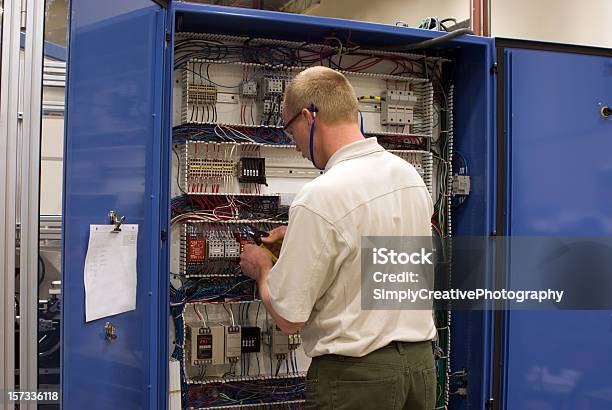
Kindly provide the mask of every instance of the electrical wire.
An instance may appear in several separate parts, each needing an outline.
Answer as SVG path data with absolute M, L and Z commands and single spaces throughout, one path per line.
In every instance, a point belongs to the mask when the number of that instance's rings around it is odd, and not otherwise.
M 422 49 L 425 49 L 433 47 L 454 39 L 460 36 L 469 34 L 473 35 L 474 34 L 472 30 L 466 28 L 462 28 L 448 33 L 439 37 L 434 38 L 411 44 L 398 46 L 387 46 L 381 47 L 385 50 L 390 51 L 404 52 Z

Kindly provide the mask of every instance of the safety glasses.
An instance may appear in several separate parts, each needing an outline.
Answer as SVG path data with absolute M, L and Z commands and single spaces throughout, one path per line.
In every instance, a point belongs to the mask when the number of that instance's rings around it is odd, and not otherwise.
M 288 130 L 292 123 L 298 118 L 301 113 L 301 110 L 300 110 L 283 126 L 283 130 L 289 137 L 293 139 L 293 136 L 291 132 L 289 131 Z

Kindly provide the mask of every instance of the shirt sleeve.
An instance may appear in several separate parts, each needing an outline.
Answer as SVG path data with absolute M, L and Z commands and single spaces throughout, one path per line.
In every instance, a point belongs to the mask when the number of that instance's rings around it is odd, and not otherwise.
M 325 292 L 336 277 L 338 270 L 340 254 L 339 248 L 346 245 L 332 224 L 315 212 L 302 205 L 291 207 L 288 227 L 283 242 L 279 258 L 268 276 L 268 284 L 270 300 L 273 308 L 283 318 L 291 322 L 307 322 L 316 302 Z

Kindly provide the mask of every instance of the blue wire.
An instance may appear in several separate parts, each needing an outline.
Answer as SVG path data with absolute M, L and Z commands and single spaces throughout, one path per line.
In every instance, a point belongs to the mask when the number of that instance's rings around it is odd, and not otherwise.
M 364 120 L 362 112 L 359 110 L 360 122 L 360 128 L 362 135 L 365 135 L 364 128 Z
M 316 118 L 317 107 L 313 104 L 311 104 L 307 109 L 313 113 L 313 121 L 310 130 L 310 153 L 311 161 L 315 167 L 316 168 L 320 170 L 324 170 L 325 169 L 320 167 L 316 164 L 314 154 L 314 137 Z

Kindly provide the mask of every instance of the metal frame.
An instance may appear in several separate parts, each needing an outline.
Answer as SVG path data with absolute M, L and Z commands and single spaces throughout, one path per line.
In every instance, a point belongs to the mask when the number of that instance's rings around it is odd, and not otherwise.
M 496 175 L 496 213 L 495 236 L 505 236 L 507 223 L 506 190 L 507 167 L 505 131 L 506 117 L 505 108 L 506 88 L 505 84 L 506 76 L 504 53 L 504 48 L 497 47 L 496 80 L 497 91 L 496 100 L 496 117 L 497 122 L 496 143 L 497 166 Z M 502 341 L 505 316 L 503 310 L 495 310 L 494 314 L 492 359 L 493 363 L 492 385 L 491 396 L 489 403 L 492 409 L 497 410 L 501 409 L 502 399 L 501 373 L 503 368 L 502 355 Z M 495 289 L 501 288 L 503 284 L 502 274 L 505 262 L 501 257 L 504 253 L 502 249 L 496 250 Z
M 4 0 L 4 15 L 2 39 L 2 67 L 0 79 L 0 152 L 2 156 L 0 171 L 0 189 L 2 200 L 0 200 L 0 276 L 1 274 L 0 305 L 3 311 L 0 315 L 0 326 L 2 330 L 0 337 L 0 388 L 8 390 L 15 388 L 15 352 L 14 348 L 15 314 L 15 257 L 16 221 L 17 154 L 19 85 L 19 65 L 21 0 Z M 14 409 L 14 404 L 6 402 L 5 409 Z
M 49 41 L 44 41 L 44 52 L 45 56 L 49 58 L 57 61 L 61 61 L 65 62 L 66 58 L 66 48 L 64 47 Z M 26 36 L 23 31 L 20 35 L 20 39 L 21 47 L 25 49 Z
M 565 53 L 570 53 L 591 55 L 595 56 L 612 57 L 612 49 L 603 47 L 587 46 L 538 41 L 514 39 L 502 38 L 495 38 L 495 44 L 497 48 L 516 48 L 545 51 L 553 51 Z M 498 65 L 501 63 L 498 60 Z
M 157 275 L 158 281 L 152 279 L 150 284 L 152 294 L 169 297 L 167 276 L 163 274 L 166 260 L 165 254 L 169 252 L 169 245 L 162 233 L 166 228 L 169 221 L 169 202 L 164 202 L 157 200 L 152 208 L 153 233 L 159 234 L 159 239 L 155 238 L 151 241 L 151 266 L 157 268 L 151 270 Z M 168 333 L 167 321 L 169 316 L 166 314 L 169 303 L 164 306 L 151 302 L 150 311 L 151 317 L 159 317 L 159 320 L 151 324 L 149 337 L 151 341 L 151 348 L 150 353 L 155 352 L 161 357 L 169 358 L 167 338 Z M 154 117 L 158 116 L 162 120 L 152 136 L 155 145 L 164 146 L 164 142 L 171 140 L 170 134 L 166 134 L 164 126 L 166 121 L 164 99 L 167 91 L 166 84 L 172 85 L 172 79 L 164 77 L 164 73 L 156 78 L 154 88 Z M 150 404 L 156 404 L 158 408 L 168 408 L 169 401 L 168 386 L 169 367 L 166 360 L 151 366 L 149 376 L 150 383 L 164 388 L 151 389 L 149 393 Z M 157 34 L 160 45 L 155 53 L 155 67 L 160 70 L 164 70 L 166 46 L 164 39 L 167 31 L 168 15 L 163 9 L 158 11 L 157 24 Z M 163 148 L 159 152 L 159 165 L 155 163 L 154 169 L 155 175 L 163 176 L 165 152 Z M 164 185 L 159 181 L 154 184 L 155 189 L 153 195 L 160 199 L 164 198 L 168 191 L 163 190 Z M 166 2 L 155 2 L 163 7 L 167 6 Z M 149 357 L 154 358 L 153 353 Z
M 40 148 L 41 126 L 44 19 L 44 0 L 28 0 L 26 12 L 26 39 L 24 68 L 23 123 L 21 167 L 20 224 L 20 329 L 19 339 L 20 349 L 20 390 L 25 391 L 36 391 L 38 386 L 38 268 L 39 246 L 39 202 L 40 180 Z M 20 409 L 37 409 L 37 404 L 32 401 L 20 403 Z
M 159 303 L 157 307 L 158 327 L 160 331 L 157 336 L 158 356 L 164 359 L 170 357 L 170 349 L 167 342 L 169 333 L 169 282 L 167 274 L 170 270 L 170 246 L 169 235 L 171 227 L 170 220 L 171 179 L 172 171 L 172 130 L 174 63 L 174 49 L 175 33 L 174 26 L 175 20 L 174 5 L 171 5 L 165 17 L 165 45 L 163 59 L 164 78 L 163 76 L 163 93 L 161 97 L 162 111 L 160 175 L 161 175 L 160 192 L 160 220 L 159 224 L 161 249 L 159 255 L 158 263 L 160 272 L 157 284 Z M 162 409 L 171 409 L 170 396 L 167 392 L 171 380 L 170 371 L 159 371 L 158 382 L 160 387 L 157 391 L 158 401 Z

